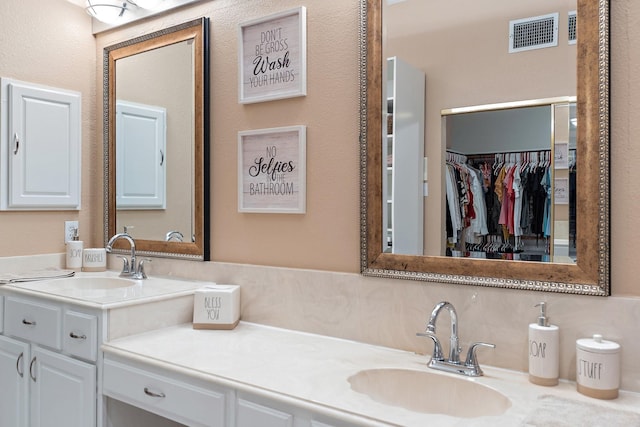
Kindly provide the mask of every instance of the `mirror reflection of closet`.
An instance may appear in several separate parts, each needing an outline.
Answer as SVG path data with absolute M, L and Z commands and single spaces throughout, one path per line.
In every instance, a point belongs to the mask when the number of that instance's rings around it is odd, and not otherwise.
M 446 226 L 439 231 L 445 233 L 442 239 L 442 253 L 451 257 L 461 257 L 571 263 L 576 262 L 575 191 L 576 136 L 575 131 L 575 97 L 552 99 L 445 110 L 442 112 L 443 144 L 446 148 L 445 192 L 446 204 Z
M 363 17 L 361 78 L 361 213 L 361 273 L 368 276 L 399 278 L 451 284 L 462 284 L 597 295 L 609 295 L 609 181 L 608 155 L 609 141 L 608 90 L 609 0 L 548 0 L 532 2 L 458 0 L 438 3 L 415 0 L 362 0 Z M 576 172 L 580 183 L 575 190 L 577 215 L 575 236 L 571 235 L 571 205 L 552 204 L 555 211 L 553 244 L 548 250 L 556 256 L 569 251 L 568 259 L 552 262 L 508 261 L 445 256 L 445 171 L 446 148 L 442 141 L 442 110 L 447 108 L 553 98 L 572 95 L 577 101 Z M 386 158 L 381 141 L 386 134 L 386 115 L 385 61 L 390 57 L 397 57 L 425 72 L 427 84 L 425 100 L 424 189 L 424 250 L 422 254 L 397 254 L 388 250 L 388 226 L 383 217 L 386 195 L 382 191 Z M 541 16 L 552 12 L 558 19 L 559 46 L 510 54 L 508 50 L 507 24 L 520 18 Z M 554 197 L 566 200 L 566 193 L 564 184 L 555 188 Z M 579 36 L 572 42 L 572 23 L 579 22 Z M 558 151 L 558 146 L 549 144 L 549 150 Z M 553 173 L 562 178 L 561 171 L 554 168 Z M 541 61 L 542 55 L 549 56 L 549 61 Z M 490 32 L 486 37 L 480 36 L 485 30 Z M 575 254 L 571 254 L 571 245 L 576 247 Z M 563 154 L 567 144 L 561 145 Z

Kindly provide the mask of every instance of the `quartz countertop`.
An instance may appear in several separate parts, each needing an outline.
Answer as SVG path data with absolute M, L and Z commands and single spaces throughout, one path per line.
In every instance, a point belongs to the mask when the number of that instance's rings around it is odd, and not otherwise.
M 105 353 L 162 368 L 184 375 L 242 391 L 259 393 L 273 399 L 304 407 L 358 425 L 376 426 L 387 425 L 416 426 L 434 425 L 441 426 L 488 426 L 545 425 L 536 421 L 537 413 L 552 414 L 556 411 L 558 420 L 566 419 L 567 405 L 580 409 L 570 413 L 590 415 L 584 408 L 594 409 L 596 414 L 607 414 L 610 425 L 615 425 L 615 417 L 628 416 L 640 420 L 640 394 L 621 391 L 618 399 L 606 401 L 589 398 L 578 393 L 574 382 L 563 381 L 555 387 L 542 387 L 529 383 L 527 374 L 483 366 L 485 376 L 466 380 L 481 383 L 498 391 L 510 398 L 511 406 L 503 415 L 471 418 L 460 418 L 439 414 L 426 414 L 376 402 L 369 397 L 351 389 L 348 378 L 364 369 L 391 368 L 437 372 L 427 368 L 428 356 L 340 339 L 249 323 L 241 322 L 234 330 L 194 330 L 189 323 L 110 341 L 102 347 Z M 580 425 L 580 419 L 571 419 L 569 425 Z M 454 375 L 438 372 L 439 375 Z
M 102 309 L 109 309 L 150 302 L 192 294 L 197 289 L 205 285 L 212 284 L 209 282 L 197 281 L 168 277 L 151 276 L 145 280 L 119 279 L 119 272 L 113 271 L 91 273 L 79 272 L 69 278 L 59 278 L 47 280 L 37 280 L 4 284 L 0 289 L 6 289 L 19 294 L 40 297 L 45 297 L 52 300 Z M 108 287 L 73 285 L 72 282 L 78 279 L 86 283 L 92 279 L 113 279 L 123 281 L 127 286 Z

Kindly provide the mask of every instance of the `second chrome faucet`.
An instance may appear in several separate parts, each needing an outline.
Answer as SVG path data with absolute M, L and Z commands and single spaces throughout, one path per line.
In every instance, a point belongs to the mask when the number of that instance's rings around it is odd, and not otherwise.
M 477 360 L 476 354 L 478 347 L 488 347 L 495 348 L 496 345 L 482 342 L 477 342 L 470 345 L 465 362 L 460 362 L 460 354 L 462 350 L 459 343 L 458 330 L 458 320 L 456 311 L 454 307 L 450 302 L 443 301 L 435 305 L 430 316 L 425 333 L 417 333 L 418 336 L 427 337 L 431 339 L 434 344 L 434 348 L 432 356 L 428 366 L 431 368 L 467 376 L 479 376 L 484 375 Z M 451 323 L 449 357 L 445 358 L 443 354 L 442 347 L 439 340 L 436 335 L 436 321 L 442 310 L 448 310 Z

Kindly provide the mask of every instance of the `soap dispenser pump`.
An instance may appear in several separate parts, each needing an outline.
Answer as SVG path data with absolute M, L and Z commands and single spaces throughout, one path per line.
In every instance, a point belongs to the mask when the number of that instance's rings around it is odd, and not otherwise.
M 528 344 L 529 366 L 529 381 L 535 384 L 545 386 L 553 386 L 558 384 L 559 372 L 559 330 L 558 326 L 549 324 L 545 302 L 540 302 L 534 306 L 540 308 L 540 312 L 536 323 L 529 324 Z
M 73 235 L 72 239 L 66 243 L 66 267 L 75 271 L 80 271 L 82 266 L 83 250 L 83 242 L 79 240 L 78 229 L 74 227 L 73 231 Z

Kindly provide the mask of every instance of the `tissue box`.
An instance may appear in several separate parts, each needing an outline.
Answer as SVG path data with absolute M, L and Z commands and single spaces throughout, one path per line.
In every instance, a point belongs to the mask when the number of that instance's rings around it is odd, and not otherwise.
M 233 329 L 238 324 L 240 316 L 240 287 L 235 285 L 208 285 L 195 291 L 194 298 L 193 329 Z

